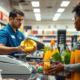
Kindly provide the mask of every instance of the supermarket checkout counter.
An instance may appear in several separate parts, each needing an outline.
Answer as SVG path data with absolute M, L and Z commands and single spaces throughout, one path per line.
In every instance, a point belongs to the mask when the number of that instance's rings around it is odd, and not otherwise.
M 8 79 L 12 80 L 10 79 L 14 80 L 12 79 L 17 80 L 56 80 L 54 76 L 45 75 L 41 72 L 34 72 L 33 74 L 33 72 L 30 74 L 2 74 L 2 79 L 7 79 L 10 80 Z M 39 62 L 39 60 L 42 60 L 42 58 L 36 57 L 38 58 L 34 57 L 26 57 L 25 56 L 25 54 L 24 56 L 25 58 L 24 59 L 23 59 L 22 59 L 25 63 L 27 61 L 25 59 L 26 58 L 27 59 L 30 61 L 30 59 L 35 60 Z M 21 56 L 22 56 L 21 54 L 19 59 L 21 59 Z M 33 53 L 33 55 L 34 55 L 34 54 Z M 17 56 L 17 55 L 16 54 L 16 56 Z M 32 66 L 33 66 L 33 65 L 32 64 Z
M 8 74 L 3 74 L 3 71 L 2 71 L 2 79 L 8 79 L 9 80 L 10 79 L 11 80 L 11 79 L 14 79 L 14 80 L 22 80 L 23 79 L 23 80 L 56 80 L 54 76 L 44 75 L 42 72 L 35 72 L 35 73 L 31 72 L 31 74 L 25 74 L 25 73 L 22 73 L 22 74 L 17 74 L 17 73 L 15 74 L 13 70 L 12 72 L 10 71 L 11 73 L 10 74 L 8 73 Z M 39 58 L 39 55 L 36 57 L 36 55 L 34 57 L 26 57 L 26 55 L 24 54 L 23 55 L 20 55 L 19 59 L 20 59 L 25 63 L 27 62 L 28 63 L 28 61 L 27 60 L 29 60 L 30 61 L 31 58 L 31 61 L 35 59 L 37 61 L 39 62 L 39 59 L 41 61 L 43 58 Z M 34 54 L 31 55 L 33 56 Z M 21 57 L 23 56 L 24 58 Z M 17 54 L 16 56 L 18 56 Z M 10 57 L 11 59 L 12 57 Z M 7 63 L 7 61 L 5 63 Z M 39 54 L 39 51 L 38 54 Z M 11 60 L 8 60 L 11 61 Z M 3 60 L 1 59 L 1 60 Z M 28 59 L 26 60 L 26 59 Z M 23 69 L 22 70 L 23 71 Z M 24 56 L 23 56 L 24 55 Z M 14 59 L 15 60 L 15 59 Z M 12 64 L 13 65 L 13 64 Z M 3 66 L 4 67 L 4 66 Z M 7 67 L 7 66 L 6 67 Z M 27 72 L 27 71 L 26 71 Z M 14 73 L 14 74 L 13 73 Z
M 0 57 L 1 61 L 0 59 L 2 65 L 2 63 L 4 64 L 9 64 L 8 63 L 13 67 L 11 67 L 8 65 L 7 66 L 7 69 L 5 69 L 5 66 L 7 65 L 1 67 L 3 68 L 2 69 L 4 70 L 4 74 L 3 72 L 2 70 L 3 75 L 2 73 L 2 78 L 5 79 L 11 79 L 9 80 L 14 79 L 14 80 L 17 79 L 17 80 L 20 79 L 18 80 L 22 79 L 26 80 L 24 79 L 29 80 L 56 80 L 54 76 L 45 75 L 42 73 L 37 73 L 39 72 L 33 73 L 32 72 L 32 68 L 30 68 L 30 66 L 28 64 L 28 60 L 31 59 L 35 59 L 39 64 L 40 60 L 44 59 L 42 58 L 40 58 L 41 51 L 40 54 L 39 53 L 38 50 L 35 57 L 33 57 L 35 55 L 31 54 L 32 56 L 32 57 L 30 56 L 31 57 L 26 57 L 26 55 L 24 54 L 18 55 L 17 53 L 15 56 L 20 56 L 19 59 L 22 61 L 20 61 L 16 59 L 11 57 L 10 58 L 6 59 L 8 58 L 5 56 L 6 58 L 5 62 L 2 56 L 2 60 Z M 37 58 L 38 53 L 39 55 L 38 57 Z M 25 56 L 22 57 L 22 55 L 23 55 Z M 11 60 L 14 60 L 14 62 L 12 61 Z M 9 60 L 7 59 L 11 59 Z M 15 66 L 13 66 L 14 64 Z M 14 67 L 16 66 L 16 68 Z M 11 71 L 12 70 L 14 71 Z
M 29 75 L 2 75 L 3 80 L 4 79 L 9 79 L 7 80 L 11 79 L 10 80 L 12 79 L 17 80 L 50 80 L 47 75 L 44 75 L 40 73 L 33 73 Z M 52 80 L 53 80 L 53 79 L 52 78 Z

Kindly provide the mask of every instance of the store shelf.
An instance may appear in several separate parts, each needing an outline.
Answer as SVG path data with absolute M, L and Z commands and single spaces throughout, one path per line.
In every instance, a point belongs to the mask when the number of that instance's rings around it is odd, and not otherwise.
M 71 43 L 67 43 L 65 44 L 71 45 Z
M 45 40 L 52 40 L 57 41 L 57 39 L 52 39 L 48 38 L 50 39 L 40 39 L 44 41 Z
M 1 20 L 0 19 L 0 23 L 6 26 L 7 24 L 7 23 Z
M 28 36 L 57 36 L 57 34 L 31 34 Z M 76 35 L 76 34 L 66 34 L 66 36 L 72 36 Z M 80 34 L 77 34 L 79 36 L 80 36 Z
M 68 34 L 65 36 L 74 36 L 75 35 L 80 36 L 80 34 Z
M 42 60 L 44 58 L 38 57 L 26 57 L 26 59 L 38 59 Z
M 47 39 L 39 39 L 44 41 L 45 40 L 52 40 L 57 41 L 57 39 L 51 39 L 53 38 L 49 39 L 51 38 Z M 65 39 L 70 41 L 72 40 L 70 39 Z
M 28 36 L 57 36 L 57 34 L 31 34 Z
M 70 39 L 65 39 L 70 41 L 72 40 Z

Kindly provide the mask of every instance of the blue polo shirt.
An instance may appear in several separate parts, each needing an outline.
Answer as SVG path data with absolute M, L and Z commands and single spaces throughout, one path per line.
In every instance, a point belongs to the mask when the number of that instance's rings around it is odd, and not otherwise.
M 15 47 L 20 46 L 21 41 L 25 40 L 24 39 L 24 36 L 22 32 L 20 32 L 17 28 L 17 32 L 15 33 L 9 23 L 4 27 L 4 28 L 0 30 L 0 43 L 5 44 L 5 46 L 10 47 Z M 11 53 L 8 55 L 14 56 L 14 54 L 19 54 L 19 52 L 13 52 L 15 53 Z

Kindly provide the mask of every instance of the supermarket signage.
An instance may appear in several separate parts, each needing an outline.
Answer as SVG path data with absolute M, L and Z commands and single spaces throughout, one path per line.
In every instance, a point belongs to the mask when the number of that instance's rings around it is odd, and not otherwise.
M 66 30 L 58 30 L 58 44 L 66 44 Z
M 58 30 L 58 47 L 60 54 L 62 54 L 64 50 L 65 48 L 66 50 L 66 30 Z
M 72 48 L 77 42 L 77 35 L 73 35 L 75 36 L 72 36 L 72 44 L 71 42 Z

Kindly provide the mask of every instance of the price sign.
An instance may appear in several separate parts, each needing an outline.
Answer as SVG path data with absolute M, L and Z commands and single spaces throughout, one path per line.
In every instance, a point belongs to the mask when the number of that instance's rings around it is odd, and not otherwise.
M 61 55 L 64 50 L 65 48 L 66 50 L 66 30 L 58 30 L 58 47 Z

